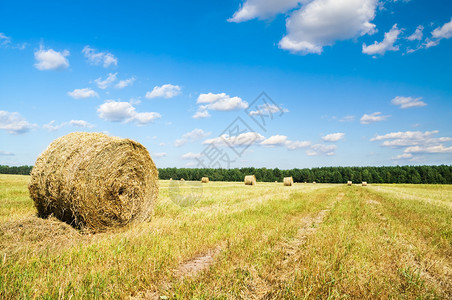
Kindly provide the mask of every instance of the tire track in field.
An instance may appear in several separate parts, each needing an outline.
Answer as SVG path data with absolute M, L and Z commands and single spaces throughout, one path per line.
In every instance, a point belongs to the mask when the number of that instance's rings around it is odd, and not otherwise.
M 345 195 L 342 191 L 336 196 L 336 201 L 328 205 L 326 209 L 322 210 L 314 216 L 305 216 L 298 221 L 300 226 L 294 238 L 288 242 L 281 242 L 280 246 L 284 253 L 284 258 L 281 263 L 280 267 L 281 271 L 278 275 L 278 281 L 282 282 L 288 280 L 295 270 L 292 269 L 288 270 L 288 266 L 291 261 L 295 259 L 296 254 L 300 251 L 301 246 L 307 242 L 307 238 L 318 231 L 320 225 L 336 203 L 342 200 Z M 242 297 L 245 299 L 264 299 L 268 298 L 268 294 L 271 290 L 272 284 L 259 276 L 256 272 L 252 272 L 254 280 L 248 290 L 242 293 Z

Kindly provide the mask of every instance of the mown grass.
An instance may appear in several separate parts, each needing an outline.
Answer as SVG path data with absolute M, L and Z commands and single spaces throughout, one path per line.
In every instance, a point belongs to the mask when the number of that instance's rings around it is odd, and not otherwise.
M 0 298 L 13 299 L 43 298 L 48 299 L 126 299 L 130 297 L 164 296 L 168 298 L 225 299 L 266 298 L 270 299 L 333 298 L 451 298 L 452 262 L 451 212 L 448 207 L 452 200 L 452 190 L 447 186 L 392 186 L 349 187 L 342 185 L 296 184 L 292 187 L 283 187 L 281 183 L 260 183 L 256 186 L 245 186 L 241 183 L 211 183 L 203 185 L 202 197 L 194 205 L 181 207 L 171 201 L 168 181 L 161 181 L 160 196 L 152 221 L 133 227 L 95 235 L 82 234 L 68 225 L 53 219 L 47 220 L 38 219 L 27 191 L 28 176 L 0 175 Z M 181 276 L 176 271 L 182 264 L 217 248 L 220 250 L 209 267 L 193 275 Z M 300 227 L 307 225 L 316 228 L 301 239 L 294 251 L 288 253 L 287 245 L 300 238 Z M 307 222 L 323 211 L 325 215 L 320 224 Z M 410 199 L 398 198 L 397 193 L 410 194 Z M 190 184 L 181 187 L 181 193 L 190 188 Z

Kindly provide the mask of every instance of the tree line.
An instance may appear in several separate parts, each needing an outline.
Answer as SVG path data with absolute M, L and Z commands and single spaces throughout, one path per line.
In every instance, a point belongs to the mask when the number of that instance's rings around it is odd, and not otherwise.
M 282 182 L 283 178 L 292 176 L 295 182 L 341 183 L 344 183 L 350 180 L 357 183 L 364 181 L 371 183 L 393 183 L 434 184 L 452 184 L 452 166 L 442 165 L 437 166 L 394 166 L 372 167 L 330 167 L 294 169 L 286 170 L 248 167 L 248 168 L 220 169 L 176 168 L 159 168 L 159 179 L 168 179 L 172 178 L 176 180 L 183 178 L 186 180 L 193 180 L 197 181 L 206 176 L 213 181 L 242 181 L 246 175 L 256 175 L 257 181 L 264 182 Z M 29 175 L 33 166 L 21 166 L 15 167 L 0 165 L 0 174 L 14 174 Z

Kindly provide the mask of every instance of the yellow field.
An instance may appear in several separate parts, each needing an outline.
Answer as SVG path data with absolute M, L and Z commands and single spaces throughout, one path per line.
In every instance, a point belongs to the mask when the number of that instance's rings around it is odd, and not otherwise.
M 452 298 L 452 185 L 371 185 L 367 187 L 323 184 L 297 184 L 287 188 L 280 183 L 259 183 L 255 186 L 246 186 L 242 183 L 227 183 L 211 182 L 202 186 L 187 182 L 180 186 L 175 182 L 161 181 L 159 199 L 152 222 L 97 235 L 82 234 L 68 225 L 51 218 L 47 220 L 37 218 L 27 190 L 28 176 L 0 175 L 0 299 L 38 298 L 51 299 L 94 299 L 98 298 L 119 299 L 170 299 L 174 298 L 219 299 L 388 298 Z

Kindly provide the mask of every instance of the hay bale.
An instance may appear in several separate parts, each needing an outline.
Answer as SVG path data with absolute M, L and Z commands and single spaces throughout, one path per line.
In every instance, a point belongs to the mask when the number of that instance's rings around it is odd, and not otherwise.
M 315 180 L 314 182 L 313 180 L 313 184 L 316 184 Z
M 347 186 L 352 186 L 352 181 L 348 181 L 347 184 Z
M 181 178 L 180 181 L 185 181 L 185 179 L 183 178 Z
M 293 177 L 285 177 L 283 183 L 284 181 L 284 186 L 292 186 L 294 182 L 293 181 Z
M 171 178 L 168 180 L 172 181 L 174 179 Z
M 209 183 L 209 178 L 207 177 L 202 177 L 201 182 L 204 183 Z
M 135 141 L 113 137 L 100 133 L 89 133 L 75 132 L 59 138 L 52 142 L 48 147 L 38 158 L 31 173 L 31 180 L 29 184 L 29 191 L 37 209 L 39 217 L 47 217 L 51 215 L 78 228 L 93 232 L 102 232 L 114 227 L 121 227 L 131 223 L 140 222 L 150 219 L 154 205 L 158 196 L 158 171 L 146 148 Z
M 363 181 L 362 184 L 362 186 L 367 186 L 367 182 Z
M 256 185 L 256 179 L 255 175 L 247 175 L 246 177 L 245 175 L 244 181 L 245 185 Z

